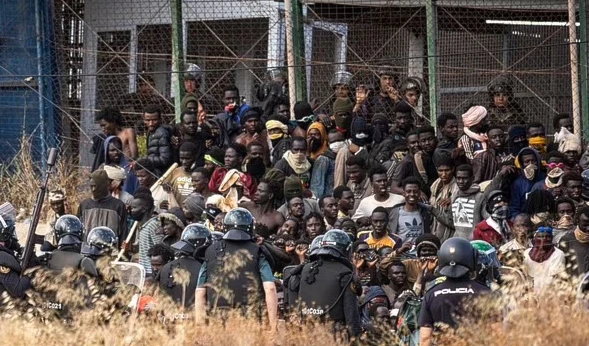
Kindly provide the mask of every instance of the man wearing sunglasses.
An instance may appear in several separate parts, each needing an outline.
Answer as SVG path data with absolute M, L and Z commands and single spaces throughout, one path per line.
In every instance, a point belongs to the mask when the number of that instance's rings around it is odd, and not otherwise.
M 304 101 L 300 101 L 295 104 L 294 109 L 294 114 L 296 122 L 296 127 L 292 132 L 291 137 L 306 137 L 308 128 L 315 119 L 312 106 L 308 102 Z

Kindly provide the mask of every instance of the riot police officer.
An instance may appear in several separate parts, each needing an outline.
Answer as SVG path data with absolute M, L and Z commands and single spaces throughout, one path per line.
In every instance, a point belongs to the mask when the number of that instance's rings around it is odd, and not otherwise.
M 253 311 L 259 311 L 254 304 L 259 303 L 265 299 L 269 322 L 272 330 L 275 328 L 277 319 L 277 292 L 271 268 L 260 247 L 254 241 L 254 219 L 251 213 L 243 208 L 236 208 L 227 213 L 223 222 L 225 234 L 221 240 L 208 247 L 205 253 L 205 261 L 201 267 L 198 280 L 195 301 L 196 322 L 203 322 L 207 304 L 210 309 L 232 309 L 237 308 L 246 309 L 254 307 Z
M 98 275 L 96 266 L 93 260 L 80 254 L 84 230 L 83 224 L 76 216 L 70 215 L 62 215 L 56 222 L 54 227 L 55 235 L 57 242 L 57 249 L 52 252 L 48 257 L 47 262 L 48 269 L 59 272 L 66 268 L 78 268 L 94 278 Z
M 283 283 L 284 287 L 284 295 L 285 311 L 295 306 L 296 301 L 298 298 L 298 292 L 300 285 L 300 277 L 305 264 L 309 263 L 308 260 L 316 260 L 317 253 L 320 249 L 323 235 L 316 236 L 309 246 L 306 254 L 307 260 L 300 264 L 295 266 L 289 266 L 290 272 L 286 273 L 288 266 L 284 271 L 284 279 Z
M 14 222 L 11 219 L 0 216 L 0 294 L 5 291 L 13 298 L 22 298 L 25 296 L 25 292 L 31 287 L 31 283 L 29 277 L 25 276 L 20 277 L 21 267 L 14 253 L 13 249 L 18 247 L 18 241 L 16 237 Z
M 115 232 L 108 227 L 100 226 L 92 229 L 88 234 L 86 241 L 83 245 L 81 250 L 81 254 L 94 260 L 96 260 L 104 256 L 112 255 L 117 248 L 118 244 L 118 238 Z
M 454 236 L 443 243 L 438 253 L 440 272 L 442 276 L 431 282 L 426 289 L 419 318 L 420 334 L 420 345 L 427 346 L 431 345 L 431 338 L 433 330 L 444 326 L 456 327 L 456 323 L 453 317 L 463 300 L 474 297 L 489 291 L 487 287 L 473 280 L 475 275 L 477 260 L 477 252 L 468 240 Z
M 207 248 L 212 242 L 211 232 L 204 225 L 198 224 L 190 224 L 183 230 L 180 241 L 176 242 L 171 247 L 177 251 L 178 258 L 164 265 L 155 277 L 155 281 L 159 283 L 160 289 L 167 293 L 176 303 L 183 304 L 184 308 L 194 305 L 194 296 L 199 272 L 204 259 L 205 252 Z M 190 274 L 190 280 L 185 288 L 180 284 L 176 283 L 173 272 L 177 269 L 187 270 Z
M 353 74 L 347 71 L 337 71 L 334 75 L 330 82 L 333 91 L 336 98 L 351 98 L 351 91 L 353 87 L 351 81 L 353 77 Z
M 361 326 L 358 308 L 358 299 L 352 288 L 354 267 L 348 258 L 351 241 L 346 233 L 340 230 L 334 229 L 325 233 L 321 242 L 321 247 L 317 252 L 313 261 L 305 265 L 302 270 L 298 295 L 300 302 L 300 310 L 303 318 L 317 318 L 321 321 L 328 321 L 333 322 L 334 331 L 341 331 L 347 326 L 350 336 L 358 336 L 361 332 Z

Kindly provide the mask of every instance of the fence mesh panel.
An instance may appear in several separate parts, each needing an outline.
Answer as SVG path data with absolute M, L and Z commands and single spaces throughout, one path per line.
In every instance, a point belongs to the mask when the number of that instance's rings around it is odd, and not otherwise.
M 223 89 L 235 84 L 248 104 L 259 104 L 255 88 L 268 80 L 269 68 L 279 68 L 287 75 L 290 53 L 298 62 L 294 76 L 299 80 L 297 99 L 290 98 L 291 105 L 303 99 L 318 105 L 319 112 L 331 114 L 336 93 L 334 82 L 345 71 L 350 77 L 350 96 L 354 100 L 355 88 L 362 85 L 374 96 L 382 91 L 378 73 L 385 69 L 392 71 L 394 86 L 397 90 L 408 77 L 415 77 L 421 88 L 421 97 L 415 111 L 429 119 L 444 112 L 462 113 L 472 104 L 485 105 L 505 127 L 517 123 L 541 122 L 546 125 L 548 135 L 553 133 L 552 117 L 559 113 L 588 112 L 581 107 L 589 95 L 580 92 L 580 102 L 573 104 L 572 96 L 586 80 L 584 55 L 579 52 L 579 84 L 571 88 L 571 63 L 567 0 L 497 0 L 482 1 L 448 0 L 429 1 L 391 0 L 325 0 L 288 3 L 257 0 L 227 1 L 180 1 L 183 20 L 179 27 L 183 49 L 183 67 L 174 69 L 172 7 L 175 1 L 53 0 L 45 8 L 35 9 L 35 0 L 19 0 L 13 2 L 3 16 L 0 26 L 0 116 L 7 126 L 1 132 L 14 152 L 18 150 L 17 139 L 23 132 L 35 140 L 37 153 L 48 146 L 59 145 L 73 157 L 81 156 L 80 165 L 89 165 L 92 136 L 101 131 L 94 118 L 96 111 L 106 106 L 116 106 L 123 112 L 127 124 L 141 133 L 143 128 L 140 117 L 146 105 L 159 104 L 171 123 L 175 110 L 173 85 L 178 78 L 183 86 L 186 71 L 192 63 L 199 68 L 191 70 L 197 81 L 196 92 L 207 113 L 213 115 L 223 111 Z M 38 85 L 24 80 L 30 76 L 45 84 L 45 135 L 40 130 Z M 496 102 L 510 114 L 498 110 L 488 89 L 501 82 L 506 99 Z M 577 46 L 580 52 L 586 49 L 586 26 L 577 25 Z M 36 10 L 47 14 L 42 19 L 43 35 L 37 41 L 38 21 Z M 41 44 L 40 56 L 45 65 L 39 74 L 37 44 Z M 293 32 L 295 46 L 287 44 L 287 32 Z M 292 3 L 301 15 L 287 15 Z M 4 161 L 14 154 L 5 152 Z M 289 85 L 292 89 L 296 83 L 290 79 Z

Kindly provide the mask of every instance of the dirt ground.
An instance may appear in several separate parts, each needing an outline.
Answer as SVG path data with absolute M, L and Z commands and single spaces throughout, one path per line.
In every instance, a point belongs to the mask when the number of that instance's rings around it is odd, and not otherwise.
M 26 222 L 17 222 L 16 224 L 16 228 L 17 236 L 19 240 L 20 244 L 24 246 L 26 240 L 30 225 L 30 223 Z M 50 226 L 46 223 L 39 223 L 36 232 L 37 234 L 44 235 L 49 231 Z

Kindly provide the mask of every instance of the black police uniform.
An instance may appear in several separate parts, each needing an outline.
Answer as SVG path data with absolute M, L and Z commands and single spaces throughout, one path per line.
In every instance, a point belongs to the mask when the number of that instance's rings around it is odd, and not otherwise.
M 52 252 L 47 261 L 47 268 L 56 272 L 60 272 L 66 268 L 77 268 L 81 270 L 85 273 L 93 277 L 97 277 L 98 273 L 95 262 L 90 258 L 84 256 L 79 253 L 79 247 L 73 246 L 65 246 Z
M 300 300 L 301 307 L 301 312 L 304 317 L 317 317 L 323 320 L 329 320 L 340 326 L 347 325 L 352 336 L 358 336 L 361 332 L 361 326 L 358 308 L 358 299 L 356 294 L 352 290 L 350 286 L 353 280 L 353 267 L 351 263 L 329 256 L 319 256 L 318 260 L 305 264 L 302 270 L 298 296 Z
M 159 282 L 159 287 L 173 299 L 176 303 L 181 304 L 183 297 L 185 297 L 184 304 L 185 307 L 190 307 L 194 305 L 195 295 L 199 273 L 202 263 L 196 259 L 188 256 L 183 256 L 164 265 L 155 277 L 155 281 Z M 173 272 L 177 269 L 187 270 L 190 274 L 190 279 L 185 290 L 183 285 L 179 284 L 174 281 Z
M 490 291 L 488 287 L 482 285 L 475 281 L 468 279 L 468 277 L 456 279 L 448 278 L 442 276 L 431 282 L 426 289 L 428 289 L 424 297 L 419 318 L 419 327 L 430 327 L 435 328 L 441 323 L 456 328 L 456 322 L 453 315 L 460 315 L 460 307 L 464 300 L 473 298 Z
M 216 291 L 207 286 L 207 300 L 210 307 L 225 308 L 246 307 L 251 305 L 256 302 L 260 304 L 264 302 L 264 294 L 262 281 L 259 269 L 259 261 L 263 255 L 259 246 L 252 241 L 235 241 L 223 239 L 208 247 L 205 256 L 207 275 L 207 284 L 219 287 L 221 295 L 217 296 Z M 230 301 L 227 296 L 223 294 L 224 289 L 232 293 L 232 298 Z
M 0 294 L 7 292 L 12 298 L 23 298 L 26 292 L 31 286 L 30 278 L 26 276 L 20 276 L 21 271 L 21 267 L 12 250 L 0 245 Z

